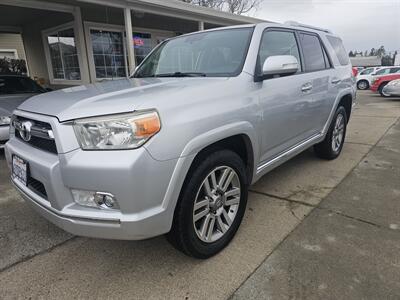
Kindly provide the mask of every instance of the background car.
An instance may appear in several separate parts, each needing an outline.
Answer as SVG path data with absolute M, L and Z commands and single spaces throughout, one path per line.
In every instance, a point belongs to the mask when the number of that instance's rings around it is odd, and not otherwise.
M 382 68 L 380 67 L 371 67 L 360 71 L 356 78 L 357 82 L 357 88 L 360 90 L 364 90 L 369 89 L 370 85 L 371 85 L 372 75 L 374 73 L 380 69 Z
M 394 74 L 381 76 L 377 77 L 372 81 L 371 90 L 374 92 L 378 92 L 384 97 L 389 97 L 390 95 L 385 94 L 383 90 L 386 85 L 390 82 L 394 80 L 400 79 L 400 73 L 396 74 Z
M 387 96 L 395 96 L 400 97 L 400 79 L 398 79 L 390 82 L 383 88 L 382 93 Z
M 9 126 L 12 113 L 20 104 L 26 100 L 34 95 L 46 92 L 48 90 L 42 87 L 33 80 L 31 78 L 21 75 L 0 74 L 0 149 L 4 148 L 4 144 L 6 143 L 9 138 Z
M 371 84 L 373 80 L 380 76 L 383 76 L 393 74 L 400 73 L 400 66 L 392 66 L 390 67 L 384 67 L 378 70 L 374 73 L 371 74 L 372 78 L 371 79 Z

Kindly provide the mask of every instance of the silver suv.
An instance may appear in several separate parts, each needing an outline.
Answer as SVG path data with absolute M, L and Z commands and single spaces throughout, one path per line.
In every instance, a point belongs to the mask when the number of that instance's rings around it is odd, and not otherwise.
M 175 247 L 194 257 L 207 258 L 224 248 L 233 239 L 245 212 L 249 185 L 257 181 L 266 173 L 312 145 L 320 158 L 335 159 L 341 152 L 356 90 L 350 63 L 340 39 L 329 31 L 296 23 L 284 24 L 265 23 L 210 30 L 176 37 L 161 43 L 138 67 L 132 78 L 69 88 L 33 97 L 24 103 L 14 112 L 9 141 L 6 145 L 6 157 L 12 172 L 12 182 L 26 200 L 43 216 L 63 229 L 77 235 L 102 238 L 138 240 L 165 234 Z

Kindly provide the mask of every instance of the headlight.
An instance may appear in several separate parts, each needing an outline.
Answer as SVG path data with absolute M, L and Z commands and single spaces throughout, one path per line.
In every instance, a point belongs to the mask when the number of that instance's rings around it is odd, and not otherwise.
M 9 125 L 11 120 L 12 119 L 8 116 L 0 116 L 0 126 L 3 125 Z
M 73 125 L 76 136 L 82 149 L 87 150 L 117 150 L 138 148 L 159 131 L 161 126 L 159 117 L 157 111 L 145 111 L 143 112 L 136 112 L 128 114 L 123 114 L 75 120 Z

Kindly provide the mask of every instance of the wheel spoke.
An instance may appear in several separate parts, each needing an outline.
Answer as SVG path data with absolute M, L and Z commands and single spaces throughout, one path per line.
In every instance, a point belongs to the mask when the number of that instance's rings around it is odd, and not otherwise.
M 212 218 L 210 214 L 204 219 L 204 221 L 201 227 L 200 235 L 204 240 L 206 237 L 206 235 L 208 231 L 209 224 Z
M 205 199 L 203 200 L 202 200 L 198 202 L 197 201 L 194 205 L 194 211 L 196 211 L 208 205 L 209 204 L 209 200 Z
M 214 231 L 215 219 L 215 217 L 211 217 L 209 224 L 206 238 L 207 240 L 211 240 L 212 235 Z
M 219 188 L 223 188 L 221 187 L 223 186 L 225 181 L 228 176 L 228 175 L 230 172 L 230 170 L 226 168 L 223 172 L 219 180 L 218 185 Z
M 222 210 L 222 215 L 223 215 L 226 222 L 229 227 L 232 223 L 232 221 L 229 216 L 225 209 Z
M 210 197 L 214 196 L 213 195 L 211 187 L 210 188 L 209 178 L 207 177 L 204 182 L 204 187 L 206 194 Z
M 240 200 L 240 198 L 239 197 L 235 197 L 233 198 L 232 198 L 228 200 L 225 201 L 225 204 L 226 206 L 230 206 L 239 204 Z
M 209 209 L 208 208 L 200 212 L 195 215 L 194 216 L 194 222 L 196 222 L 205 216 L 209 213 Z
M 232 180 L 235 175 L 235 173 L 231 170 L 227 170 L 229 169 L 225 170 L 221 179 L 219 183 L 219 188 L 223 191 L 225 192 L 229 186 L 232 181 Z
M 217 226 L 219 230 L 223 233 L 225 233 L 227 230 L 226 226 L 223 222 L 220 215 L 219 217 L 218 215 L 217 220 Z
M 226 198 L 233 196 L 237 196 L 240 195 L 240 188 L 235 188 L 237 187 L 233 188 L 225 193 Z
M 210 176 L 211 178 L 211 184 L 213 189 L 216 190 L 218 186 L 216 178 L 216 176 L 215 172 L 212 172 Z

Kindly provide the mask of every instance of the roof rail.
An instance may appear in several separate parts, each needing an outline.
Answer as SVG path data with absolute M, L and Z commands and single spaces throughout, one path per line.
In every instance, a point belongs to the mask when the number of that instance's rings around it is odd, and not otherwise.
M 295 21 L 287 21 L 283 24 L 290 26 L 301 27 L 316 30 L 321 31 L 332 34 L 332 32 L 330 30 L 322 28 L 309 25 L 300 23 Z

